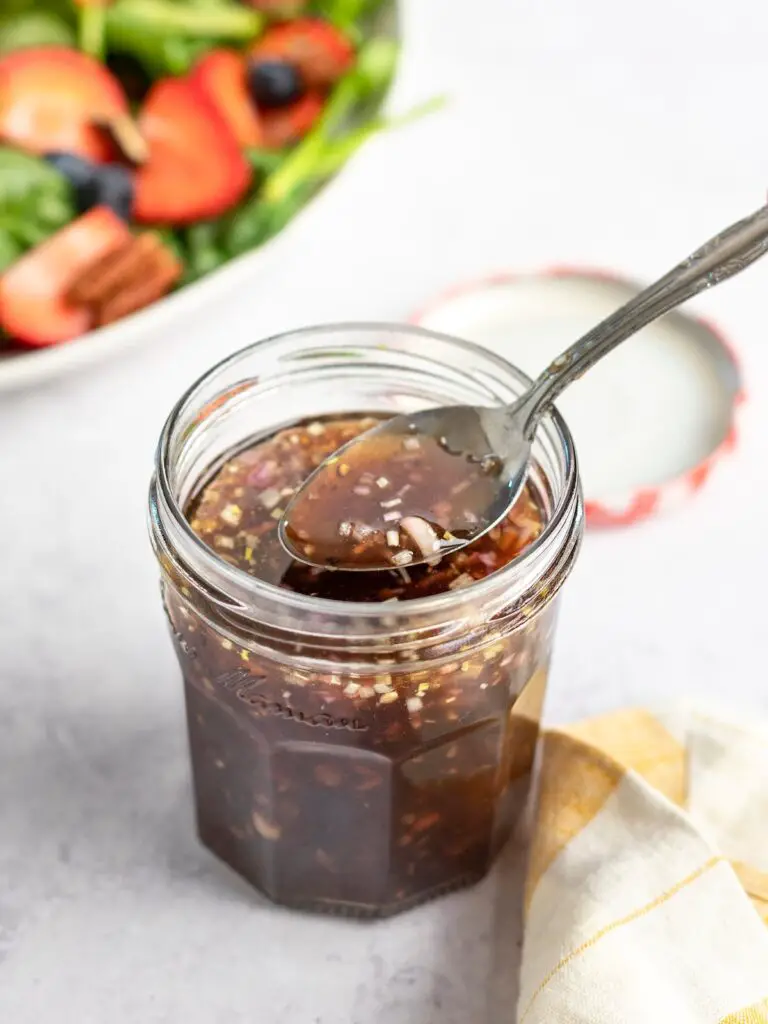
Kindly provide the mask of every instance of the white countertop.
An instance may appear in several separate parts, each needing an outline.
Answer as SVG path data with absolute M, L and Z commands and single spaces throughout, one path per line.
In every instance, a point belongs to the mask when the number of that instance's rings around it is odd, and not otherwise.
M 768 186 L 765 50 L 768 8 L 752 0 L 696 8 L 685 0 L 650 0 L 629 10 L 614 0 L 411 0 L 407 5 L 408 54 L 400 92 L 403 102 L 446 90 L 454 98 L 449 111 L 370 147 L 309 213 L 300 232 L 246 292 L 175 330 L 164 342 L 40 390 L 2 398 L 0 410 L 0 530 L 4 587 L 0 631 L 0 1020 L 23 1024 L 239 1024 L 469 1024 L 511 1021 L 517 936 L 503 878 L 378 926 L 314 919 L 267 908 L 195 842 L 191 820 L 181 690 L 158 599 L 156 575 L 145 533 L 145 495 L 155 439 L 172 401 L 192 378 L 229 350 L 275 330 L 336 319 L 401 319 L 446 284 L 490 270 L 567 263 L 603 265 L 648 278 L 725 224 L 760 204 Z M 768 711 L 762 651 L 768 571 L 768 415 L 768 292 L 765 266 L 706 296 L 696 307 L 720 322 L 742 353 L 750 399 L 739 450 L 699 497 L 674 515 L 634 529 L 589 536 L 564 600 L 547 716 L 556 721 L 622 704 L 690 693 Z

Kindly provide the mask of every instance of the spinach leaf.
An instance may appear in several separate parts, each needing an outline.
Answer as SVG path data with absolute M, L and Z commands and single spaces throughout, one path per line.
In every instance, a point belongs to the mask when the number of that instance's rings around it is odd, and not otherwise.
M 188 254 L 187 276 L 191 280 L 204 276 L 221 266 L 228 259 L 228 254 L 221 241 L 221 221 L 214 220 L 191 225 L 186 231 L 186 246 Z
M 0 22 L 0 54 L 32 46 L 55 45 L 72 46 L 75 41 L 75 35 L 70 25 L 56 13 L 44 10 L 36 11 L 29 10 L 12 17 L 1 17 Z
M 6 233 L 0 227 L 0 273 L 13 263 L 22 253 L 22 248 L 10 235 Z
M 231 215 L 224 237 L 224 242 L 229 256 L 235 257 L 264 243 L 279 233 L 297 213 L 310 197 L 314 189 L 314 181 L 304 180 L 296 183 L 289 193 L 282 195 L 278 198 L 268 198 L 258 193 Z
M 280 151 L 276 151 L 264 150 L 256 148 L 246 148 L 244 154 L 254 170 L 260 175 L 268 174 L 274 171 L 285 158 L 285 154 Z
M 70 20 L 74 17 L 73 0 L 2 0 L 2 20 L 10 20 L 33 11 L 38 12 L 51 12 L 66 20 Z
M 0 147 L 0 265 L 9 263 L 24 250 L 44 240 L 76 216 L 69 183 L 56 169 L 43 160 L 7 147 Z

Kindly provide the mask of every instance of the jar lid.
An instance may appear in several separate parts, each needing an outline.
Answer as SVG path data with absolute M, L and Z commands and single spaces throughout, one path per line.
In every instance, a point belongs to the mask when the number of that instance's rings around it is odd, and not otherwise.
M 635 338 L 629 339 L 564 392 L 557 404 L 573 434 L 580 463 L 588 522 L 593 526 L 616 526 L 634 523 L 668 509 L 699 490 L 709 476 L 716 462 L 736 445 L 736 413 L 744 398 L 738 359 L 718 329 L 707 322 L 676 310 L 642 330 Z M 410 319 L 416 325 L 471 340 L 490 348 L 533 377 L 574 340 L 640 291 L 639 285 L 601 271 L 559 268 L 536 274 L 500 274 L 454 288 L 438 297 Z

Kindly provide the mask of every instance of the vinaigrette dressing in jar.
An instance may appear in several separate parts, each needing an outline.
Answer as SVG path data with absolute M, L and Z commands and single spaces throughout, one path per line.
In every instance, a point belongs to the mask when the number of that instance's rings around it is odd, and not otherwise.
M 581 537 L 582 506 L 571 439 L 556 414 L 538 431 L 529 485 L 506 519 L 487 536 L 433 564 L 370 573 L 318 569 L 292 560 L 278 540 L 278 525 L 290 496 L 328 454 L 382 417 L 442 403 L 508 403 L 527 386 L 526 378 L 502 360 L 470 344 L 419 330 L 371 325 L 312 329 L 258 343 L 215 367 L 176 405 L 161 439 L 150 501 L 153 543 L 162 569 L 163 596 L 184 678 L 198 826 L 202 841 L 273 901 L 290 906 L 382 917 L 484 876 L 525 807 L 551 652 L 557 594 L 574 561 Z M 441 480 L 412 479 L 406 449 L 402 457 L 364 469 L 352 486 L 379 489 L 395 529 L 398 493 L 404 486 L 440 491 Z M 455 483 L 444 500 L 461 501 Z

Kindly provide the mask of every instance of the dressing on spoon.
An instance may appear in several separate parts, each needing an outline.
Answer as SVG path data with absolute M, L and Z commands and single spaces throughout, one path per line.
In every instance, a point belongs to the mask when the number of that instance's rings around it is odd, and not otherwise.
M 483 527 L 474 509 L 487 507 L 499 488 L 500 461 L 490 453 L 485 459 L 453 449 L 448 438 L 436 437 L 420 429 L 405 416 L 383 422 L 338 450 L 308 479 L 289 505 L 280 524 L 281 540 L 295 558 L 328 568 L 355 569 L 403 568 L 419 562 L 437 563 L 444 555 L 460 547 Z

